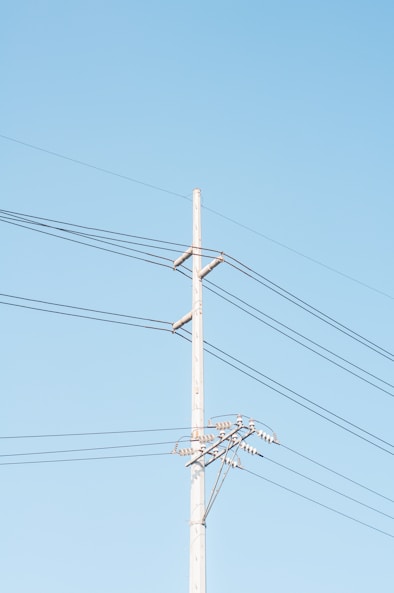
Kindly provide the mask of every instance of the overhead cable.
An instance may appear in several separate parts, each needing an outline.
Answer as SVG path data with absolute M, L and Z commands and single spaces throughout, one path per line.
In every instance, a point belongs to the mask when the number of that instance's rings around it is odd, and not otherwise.
M 311 498 L 301 493 L 291 489 L 281 484 L 269 479 L 262 475 L 242 467 L 241 470 L 267 482 L 272 484 L 297 496 L 333 512 L 339 515 L 380 533 L 393 539 L 394 535 L 362 521 L 356 518 L 346 514 L 340 511 L 321 502 Z
M 289 251 L 311 262 L 381 295 L 394 301 L 394 296 L 333 267 L 328 265 L 323 262 L 289 246 L 284 243 L 277 240 L 214 209 L 205 205 L 201 206 L 207 211 L 231 223 Z M 0 138 L 49 155 L 113 176 L 128 181 L 190 201 L 190 196 L 169 190 L 156 185 L 150 184 L 129 176 L 115 172 L 109 169 L 97 166 L 92 164 L 39 146 L 4 134 L 0 134 Z

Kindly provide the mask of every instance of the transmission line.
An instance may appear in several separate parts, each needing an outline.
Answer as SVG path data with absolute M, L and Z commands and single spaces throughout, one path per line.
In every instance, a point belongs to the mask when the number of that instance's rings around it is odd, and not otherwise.
M 281 441 L 281 447 L 306 460 L 334 474 L 362 488 L 367 491 L 376 495 L 394 504 L 394 500 L 368 487 L 329 467 L 301 453 L 285 445 Z
M 207 211 L 250 232 L 299 256 L 334 273 L 343 277 L 389 299 L 394 300 L 394 296 L 339 270 L 320 261 L 275 239 L 212 208 L 203 205 L 202 207 Z M 49 155 L 116 177 L 131 182 L 190 201 L 190 196 L 182 194 L 151 184 L 145 182 L 129 176 L 115 172 L 109 169 L 97 166 L 82 160 L 71 157 L 58 152 L 52 151 L 36 145 L 0 133 L 0 138 Z
M 394 520 L 394 517 L 384 512 L 358 500 L 325 484 L 287 466 L 262 454 L 258 453 L 258 456 L 280 467 L 313 483 L 318 485 L 347 499 L 386 517 Z
M 225 260 L 228 265 L 234 269 L 267 288 L 317 318 L 368 348 L 393 362 L 394 360 L 394 354 L 365 337 L 338 321 L 323 312 L 270 280 L 243 263 L 229 255 L 225 254 L 227 258 L 237 263 L 232 263 L 226 259 Z
M 83 448 L 78 448 L 58 450 L 51 450 L 31 452 L 22 452 L 14 453 L 0 454 L 0 458 L 9 457 L 14 457 L 42 455 L 63 454 L 67 453 L 86 452 L 104 450 L 123 449 L 139 447 L 145 447 L 163 445 L 174 444 L 174 441 L 162 441 L 160 442 L 151 442 L 134 444 L 120 445 L 106 446 Z
M 36 460 L 22 461 L 0 462 L 0 466 L 21 465 L 36 464 L 59 463 L 69 462 L 84 461 L 88 461 L 110 459 L 123 459 L 127 458 L 148 457 L 160 456 L 169 455 L 173 454 L 170 452 L 160 452 L 156 453 L 135 454 L 125 455 L 103 456 L 77 458 L 57 459 Z
M 187 430 L 192 430 L 191 426 L 181 427 L 163 427 L 155 428 L 133 429 L 110 431 L 79 432 L 59 433 L 46 433 L 18 435 L 0 435 L 0 439 L 26 439 L 49 438 L 75 437 L 86 436 L 116 435 L 163 432 L 171 432 Z M 209 428 L 208 426 L 199 428 Z
M 381 442 L 393 448 L 394 445 L 360 427 L 296 392 L 272 379 L 271 378 L 236 358 L 226 353 L 222 350 L 210 344 L 204 340 L 205 345 L 204 349 L 207 353 L 243 374 L 247 376 L 296 404 L 351 434 L 393 456 L 393 452 L 363 436 L 344 426 L 335 420 L 326 416 L 320 412 L 301 402 L 252 374 L 234 363 L 242 365 L 246 368 L 255 373 L 264 377 L 275 384 L 292 393 L 301 399 L 326 412 L 334 417 Z M 216 352 L 211 351 L 207 346 L 210 346 L 227 357 L 236 362 L 231 362 Z M 176 332 L 177 335 L 190 342 L 190 337 L 184 335 Z M 182 328 L 182 331 L 187 331 Z
M 373 378 L 390 387 L 394 387 L 394 385 L 384 380 L 363 368 L 314 341 L 283 323 L 267 314 L 211 281 L 205 280 L 206 284 L 211 285 L 204 288 L 225 301 L 231 304 L 238 309 L 269 327 L 310 351 L 368 384 L 394 398 L 394 394 L 390 392 L 334 360 L 297 339 L 248 310 L 218 292 L 209 286 L 213 286 L 227 295 L 240 302 L 246 306 L 278 324 L 280 326 L 301 337 L 305 340 L 317 346 L 326 352 L 345 362 L 351 366 L 363 372 Z
M 372 525 L 366 523 L 356 518 L 346 514 L 334 508 L 324 504 L 301 493 L 291 489 L 281 484 L 269 479 L 262 475 L 242 467 L 241 470 L 267 482 L 272 484 L 297 496 L 333 512 L 343 517 L 344 517 L 373 530 L 381 533 L 391 538 L 394 537 L 391 533 L 386 532 Z
M 114 324 L 121 325 L 129 326 L 168 332 L 172 333 L 172 330 L 168 328 L 151 326 L 152 325 L 146 325 L 128 322 L 102 318 L 79 314 L 74 313 L 70 313 L 63 311 L 59 311 L 51 310 L 46 308 L 24 305 L 17 303 L 13 303 L 2 301 L 0 301 L 0 304 L 10 306 L 43 312 L 51 313 L 69 317 L 89 319 L 91 320 Z

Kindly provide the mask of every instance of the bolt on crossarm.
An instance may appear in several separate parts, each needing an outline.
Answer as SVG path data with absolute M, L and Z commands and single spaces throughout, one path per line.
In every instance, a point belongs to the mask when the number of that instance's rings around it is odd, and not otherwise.
M 201 212 L 201 193 L 199 189 L 193 189 L 193 235 L 192 246 L 174 262 L 174 268 L 180 265 L 190 257 L 193 257 L 192 274 L 192 310 L 173 325 L 173 331 L 175 331 L 191 320 L 192 324 L 192 434 L 191 438 L 192 460 L 200 454 L 201 439 L 204 429 L 204 388 L 203 365 L 203 319 L 202 296 L 202 278 L 224 259 L 220 257 L 214 260 L 202 270 Z M 206 537 L 205 514 L 205 460 L 203 455 L 191 465 L 190 525 L 190 556 L 189 593 L 206 593 Z

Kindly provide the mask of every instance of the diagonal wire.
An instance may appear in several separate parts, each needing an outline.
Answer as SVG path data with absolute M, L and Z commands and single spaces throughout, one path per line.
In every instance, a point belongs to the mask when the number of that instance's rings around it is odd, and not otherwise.
M 259 456 L 272 463 L 307 480 L 324 488 L 358 504 L 373 511 L 394 520 L 394 517 L 367 504 L 360 501 L 325 484 L 291 468 L 262 454 L 258 453 Z
M 263 480 L 289 492 L 297 496 L 335 513 L 343 517 L 351 520 L 368 528 L 378 532 L 391 538 L 394 538 L 392 534 L 384 531 L 374 526 L 364 522 L 356 518 L 346 514 L 334 508 L 324 504 L 301 493 L 297 491 L 291 489 L 281 484 L 267 478 L 266 477 L 242 467 L 238 469 L 240 469 L 258 478 Z
M 370 381 L 318 351 L 264 320 L 231 300 L 206 285 L 206 289 L 250 316 L 271 328 L 312 352 L 363 381 L 391 396 L 394 397 L 392 393 Z M 355 368 L 386 385 L 394 388 L 394 385 L 386 381 L 325 347 L 263 312 L 245 301 L 214 283 L 207 280 L 205 282 L 211 285 L 267 318 L 271 320 L 307 341 L 317 346 L 326 352 L 345 362 Z

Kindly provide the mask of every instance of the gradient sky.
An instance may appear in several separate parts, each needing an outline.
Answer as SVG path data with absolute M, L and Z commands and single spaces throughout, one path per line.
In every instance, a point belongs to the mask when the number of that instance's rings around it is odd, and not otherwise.
M 191 243 L 191 194 L 194 187 L 202 188 L 203 246 L 225 252 L 389 352 L 393 352 L 393 108 L 393 3 L 384 0 L 206 2 L 7 1 L 1 5 L 1 209 L 184 244 Z M 112 455 L 109 449 L 98 452 L 1 458 L 0 589 L 9 593 L 120 593 L 185 592 L 188 587 L 189 472 L 180 456 L 166 456 L 1 466 L 4 462 Z M 116 454 L 170 452 L 176 440 L 189 435 L 191 400 L 191 345 L 170 334 L 56 315 L 2 305 L 0 436 L 10 436 L 186 427 L 178 431 L 36 439 L 0 439 L 1 455 L 137 444 Z M 248 589 L 310 593 L 392 591 L 392 538 L 297 496 L 236 468 L 230 472 L 207 521 L 207 591 L 233 593 Z M 167 269 L 43 235 L 2 222 L 2 293 L 173 322 L 190 310 L 191 281 Z M 392 442 L 393 388 L 362 372 L 363 377 L 385 389 L 391 396 L 324 360 L 209 292 L 204 292 L 205 339 L 271 378 L 387 442 Z M 393 500 L 392 445 L 379 442 L 386 452 L 330 423 L 207 354 L 205 360 L 206 418 L 242 413 L 270 425 L 284 444 Z M 381 512 L 359 505 L 264 459 L 241 455 L 245 468 L 392 535 L 393 503 L 289 452 L 255 439 L 252 443 L 265 455 Z M 209 280 L 386 382 L 394 384 L 392 362 L 333 329 L 226 264 L 214 270 Z M 27 143 L 169 191 L 162 191 L 37 150 Z M 214 483 L 218 465 L 207 469 L 207 493 Z

